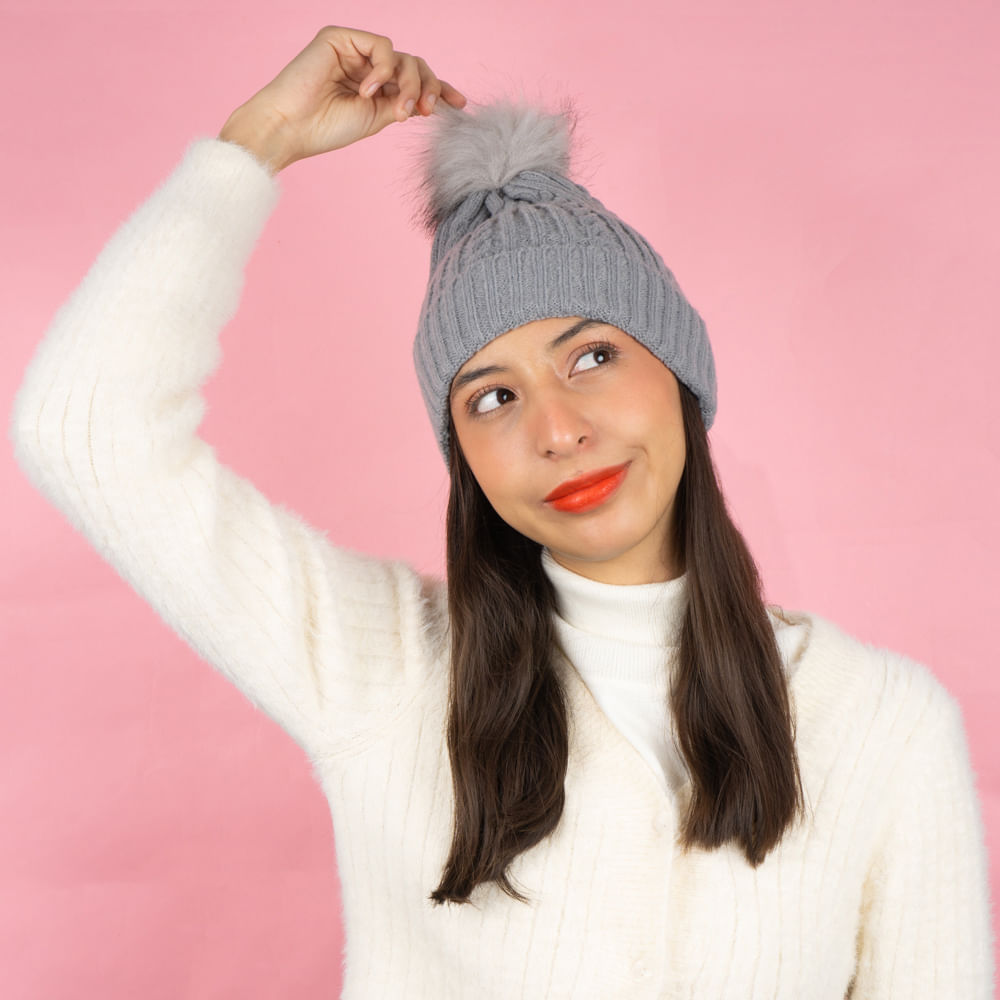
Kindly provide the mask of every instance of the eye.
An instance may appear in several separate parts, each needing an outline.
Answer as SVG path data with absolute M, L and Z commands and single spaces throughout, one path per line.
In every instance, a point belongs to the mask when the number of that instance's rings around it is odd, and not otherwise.
M 475 415 L 482 415 L 498 409 L 516 398 L 512 391 L 503 387 L 486 387 L 471 398 L 468 404 L 469 411 Z
M 572 369 L 573 373 L 589 370 L 613 361 L 618 356 L 618 350 L 612 344 L 602 343 L 587 346 L 584 351 L 577 359 Z

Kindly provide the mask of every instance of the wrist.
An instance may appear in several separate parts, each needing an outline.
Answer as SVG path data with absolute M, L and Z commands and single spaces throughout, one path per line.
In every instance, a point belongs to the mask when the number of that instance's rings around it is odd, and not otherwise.
M 281 124 L 271 119 L 246 110 L 246 106 L 242 106 L 232 113 L 217 136 L 221 140 L 237 144 L 247 149 L 273 176 L 295 160 L 284 139 Z

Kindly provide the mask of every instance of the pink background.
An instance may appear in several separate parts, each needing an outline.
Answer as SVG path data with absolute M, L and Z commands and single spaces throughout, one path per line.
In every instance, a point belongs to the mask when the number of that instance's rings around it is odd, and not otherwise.
M 962 704 L 987 827 L 995 899 L 1000 898 L 1000 686 L 994 630 L 1000 617 L 1000 448 L 997 427 L 997 336 L 1000 14 L 991 2 L 754 3 L 618 2 L 614 17 L 574 2 L 330 5 L 207 1 L 66 3 L 4 3 L 0 32 L 4 119 L 0 404 L 5 414 L 36 341 L 118 224 L 174 168 L 192 137 L 216 134 L 231 110 L 271 79 L 328 21 L 385 33 L 478 101 L 515 87 L 548 101 L 574 95 L 582 113 L 577 178 L 654 242 L 707 322 L 717 356 L 721 403 L 712 443 L 731 505 L 761 565 L 770 600 L 831 618 L 856 635 L 927 662 Z M 340 914 L 327 805 L 298 747 L 175 637 L 22 478 L 6 445 L 0 458 L 3 697 L 0 701 L 0 961 L 6 997 L 335 997 L 340 981 Z M 298 163 L 281 175 L 282 199 L 255 251 L 240 312 L 223 334 L 224 365 L 206 389 L 210 409 L 201 431 L 227 463 L 346 545 L 440 569 L 447 484 L 411 370 L 410 343 L 424 287 L 429 245 L 412 223 L 411 122 L 336 154 Z

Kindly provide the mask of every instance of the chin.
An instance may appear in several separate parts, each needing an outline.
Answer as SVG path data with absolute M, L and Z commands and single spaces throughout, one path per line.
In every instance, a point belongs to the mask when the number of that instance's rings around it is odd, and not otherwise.
M 559 531 L 542 530 L 533 535 L 520 529 L 535 541 L 545 547 L 560 561 L 580 563 L 594 569 L 603 565 L 615 576 L 615 567 L 643 567 L 643 572 L 652 572 L 654 567 L 667 568 L 669 557 L 664 518 L 652 516 L 638 520 L 633 510 L 632 516 L 621 519 L 602 517 L 566 523 Z
M 605 533 L 600 539 L 589 540 L 583 539 L 539 539 L 540 543 L 547 548 L 555 557 L 596 566 L 603 564 L 611 565 L 620 561 L 633 557 L 643 550 L 648 550 L 651 546 L 647 540 L 648 536 L 620 539 L 608 538 Z

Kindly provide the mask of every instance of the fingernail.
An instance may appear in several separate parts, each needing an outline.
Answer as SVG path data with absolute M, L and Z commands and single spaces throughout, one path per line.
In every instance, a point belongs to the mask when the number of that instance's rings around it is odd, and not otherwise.
M 375 92 L 378 88 L 379 84 L 377 80 L 376 80 L 367 87 L 364 92 L 364 96 L 371 97 Z
M 412 99 L 408 99 L 404 106 L 407 115 L 411 114 L 415 105 L 415 101 Z
M 428 107 L 432 109 L 437 99 L 437 96 L 433 94 L 429 94 L 427 100 Z

